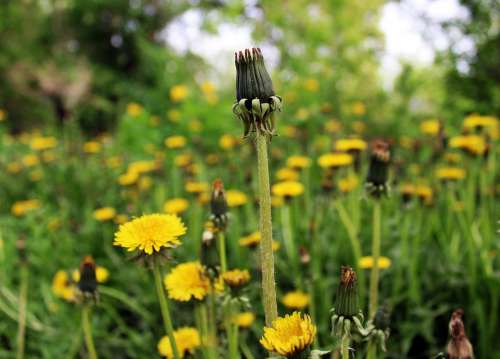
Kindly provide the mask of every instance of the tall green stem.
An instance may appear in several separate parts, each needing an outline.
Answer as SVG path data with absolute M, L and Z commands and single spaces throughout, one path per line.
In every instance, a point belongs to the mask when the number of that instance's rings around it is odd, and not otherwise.
M 263 300 L 265 315 L 265 321 L 267 326 L 271 326 L 273 321 L 277 318 L 277 307 L 275 281 L 274 266 L 274 260 L 272 246 L 271 202 L 268 161 L 267 144 L 267 137 L 262 134 L 257 134 L 256 138 L 257 145 L 258 167 L 260 207 L 260 226 L 261 240 L 260 245 L 262 276 L 262 282 Z
M 348 334 L 344 334 L 341 341 L 341 357 L 344 359 L 349 359 L 349 349 L 350 339 Z
M 154 260 L 153 273 L 154 271 L 155 284 L 160 305 L 161 313 L 163 318 L 165 329 L 169 339 L 171 346 L 173 354 L 174 359 L 180 359 L 174 335 L 174 331 L 171 318 L 167 300 L 163 286 L 160 271 L 159 262 L 156 257 Z
M 220 231 L 218 235 L 219 245 L 219 253 L 221 268 L 221 272 L 224 273 L 227 271 L 227 265 L 226 250 L 225 239 L 225 235 L 224 231 Z
M 17 352 L 16 359 L 24 359 L 25 343 L 26 321 L 27 303 L 28 281 L 28 270 L 27 263 L 22 263 L 20 270 L 20 282 L 19 305 L 18 327 L 17 346 Z
M 88 353 L 89 359 L 97 359 L 97 355 L 93 340 L 92 334 L 92 330 L 90 320 L 90 305 L 86 303 L 82 307 L 82 328 Z
M 381 240 L 381 206 L 379 200 L 375 200 L 373 210 L 373 226 L 372 249 L 373 266 L 371 271 L 370 286 L 369 317 L 372 318 L 374 317 L 377 309 L 378 297 L 379 268 L 379 263 Z

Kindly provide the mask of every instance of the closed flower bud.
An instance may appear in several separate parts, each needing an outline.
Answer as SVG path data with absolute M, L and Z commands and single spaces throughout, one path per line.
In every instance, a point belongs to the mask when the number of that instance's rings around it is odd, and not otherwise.
M 208 222 L 205 226 L 205 229 L 202 236 L 201 246 L 200 261 L 202 265 L 206 268 L 209 274 L 214 274 L 214 278 L 217 274 L 218 276 L 219 269 L 218 269 L 220 261 L 216 243 L 216 237 L 214 231 L 215 229 L 212 222 Z
M 454 311 L 450 320 L 449 325 L 449 330 L 451 338 L 447 346 L 447 354 L 449 359 L 473 359 L 474 355 L 472 346 L 467 337 L 465 333 L 464 324 L 462 320 L 463 312 L 462 308 Z
M 360 309 L 358 304 L 357 287 L 357 281 L 356 274 L 352 268 L 347 266 L 342 266 L 341 271 L 341 277 L 339 286 L 337 290 L 336 302 L 335 307 L 337 314 L 346 317 L 352 317 L 358 314 Z
M 97 291 L 96 266 L 94 261 L 91 256 L 85 256 L 82 261 L 80 265 L 80 277 L 77 285 L 79 289 L 85 297 L 96 297 Z
M 389 143 L 381 140 L 377 140 L 372 143 L 372 145 L 369 168 L 366 180 L 366 187 L 369 194 L 377 198 L 384 194 L 386 194 L 388 189 L 388 174 L 390 159 Z
M 210 203 L 211 207 L 212 217 L 213 223 L 217 230 L 221 230 L 225 229 L 228 219 L 228 206 L 222 181 L 218 178 L 213 185 L 213 190 Z
M 251 132 L 256 132 L 270 136 L 274 135 L 274 112 L 281 109 L 281 98 L 275 95 L 271 79 L 266 69 L 263 56 L 261 50 L 257 48 L 253 48 L 235 53 L 236 77 L 236 98 L 237 102 L 233 105 L 233 111 L 242 121 L 244 125 L 244 136 L 246 136 Z

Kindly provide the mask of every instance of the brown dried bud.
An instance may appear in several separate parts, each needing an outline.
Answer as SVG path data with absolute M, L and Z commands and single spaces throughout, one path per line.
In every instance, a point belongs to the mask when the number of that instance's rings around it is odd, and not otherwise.
M 213 190 L 210 203 L 211 206 L 212 218 L 214 224 L 217 229 L 224 229 L 227 224 L 227 218 L 228 206 L 227 201 L 225 195 L 223 183 L 220 179 L 216 179 L 213 184 Z
M 474 357 L 473 350 L 472 346 L 467 337 L 465 333 L 464 325 L 462 319 L 463 313 L 464 313 L 462 309 L 458 309 L 453 312 L 449 324 L 449 330 L 451 338 L 447 346 L 447 354 L 449 359 L 473 359 Z
M 97 288 L 96 271 L 96 266 L 94 261 L 91 256 L 85 256 L 82 261 L 80 265 L 80 278 L 78 282 L 78 287 L 83 294 L 86 295 L 95 296 Z
M 376 140 L 372 143 L 371 150 L 370 163 L 366 181 L 366 186 L 369 193 L 375 197 L 379 197 L 387 192 L 388 186 L 388 174 L 390 158 L 389 144 L 382 140 Z

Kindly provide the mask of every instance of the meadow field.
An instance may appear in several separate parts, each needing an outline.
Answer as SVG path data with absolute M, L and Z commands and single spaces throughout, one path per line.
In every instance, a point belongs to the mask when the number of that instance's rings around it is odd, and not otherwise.
M 479 1 L 466 9 L 483 6 L 481 16 L 469 16 L 461 29 L 475 41 L 475 51 L 466 71 L 458 70 L 460 60 L 451 45 L 426 66 L 403 62 L 391 87 L 384 87 L 377 47 L 384 44 L 374 14 L 380 14 L 385 1 L 285 2 L 229 2 L 85 1 L 26 1 L 0 4 L 0 71 L 5 79 L 0 87 L 0 358 L 149 358 L 238 359 L 403 358 L 500 359 L 500 273 L 498 140 L 500 135 L 498 27 L 498 14 Z M 213 34 L 223 24 L 249 25 L 252 40 L 215 59 L 176 51 L 153 36 L 190 10 L 203 17 L 202 31 Z M 251 6 L 263 12 L 256 16 L 247 9 Z M 304 5 L 310 15 L 299 18 Z

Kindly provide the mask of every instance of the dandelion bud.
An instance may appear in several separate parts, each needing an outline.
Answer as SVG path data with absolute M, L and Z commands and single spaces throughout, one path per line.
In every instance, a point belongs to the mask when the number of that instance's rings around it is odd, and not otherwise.
M 261 50 L 257 48 L 253 48 L 235 53 L 236 79 L 236 98 L 237 102 L 233 105 L 233 111 L 242 121 L 244 125 L 244 136 L 246 136 L 251 132 L 258 132 L 259 134 L 274 135 L 274 120 L 273 113 L 277 110 L 281 110 L 281 98 L 275 95 L 273 87 L 272 81 L 266 69 L 263 56 Z
M 211 207 L 212 217 L 213 222 L 216 229 L 222 230 L 226 227 L 228 219 L 228 206 L 226 198 L 222 181 L 218 178 L 213 185 L 213 190 L 210 203 Z
M 303 246 L 301 246 L 299 250 L 301 264 L 306 265 L 310 263 L 311 258 L 310 254 L 307 249 Z
M 342 266 L 341 271 L 341 277 L 339 286 L 337 292 L 335 308 L 337 313 L 345 317 L 351 317 L 359 313 L 360 308 L 358 304 L 357 289 L 357 281 L 356 274 L 352 268 L 347 266 Z
M 206 268 L 209 273 L 218 273 L 219 259 L 219 254 L 217 249 L 215 233 L 214 232 L 215 228 L 212 222 L 208 222 L 205 225 L 205 229 L 202 236 L 201 247 L 200 260 L 202 265 Z
M 377 198 L 386 193 L 388 189 L 388 172 L 390 160 L 390 154 L 389 145 L 387 142 L 380 140 L 375 140 L 372 145 L 372 150 L 370 158 L 370 163 L 368 173 L 366 180 L 366 186 L 368 193 Z
M 80 265 L 80 278 L 77 285 L 79 289 L 85 297 L 86 296 L 95 297 L 97 288 L 96 271 L 96 266 L 94 261 L 91 256 L 85 256 L 82 261 Z
M 447 346 L 447 353 L 449 359 L 473 359 L 474 357 L 473 350 L 472 346 L 467 337 L 465 333 L 464 324 L 462 320 L 463 312 L 462 308 L 454 311 L 451 317 L 449 324 L 449 330 L 451 338 Z

